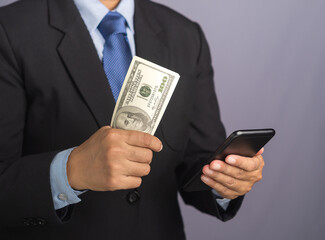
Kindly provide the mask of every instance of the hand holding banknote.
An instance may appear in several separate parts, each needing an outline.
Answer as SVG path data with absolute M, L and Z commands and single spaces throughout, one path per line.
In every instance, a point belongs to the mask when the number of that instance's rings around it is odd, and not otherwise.
M 153 156 L 153 152 L 159 152 L 162 148 L 162 144 L 160 140 L 153 135 L 156 130 L 165 110 L 180 76 L 176 73 L 140 58 L 134 57 L 124 82 L 113 114 L 111 127 L 104 127 L 100 129 L 81 145 L 71 152 L 67 165 L 67 174 L 69 183 L 72 188 L 76 190 L 81 190 L 88 189 L 96 191 L 112 191 L 124 189 L 131 189 L 139 187 L 142 181 L 141 177 L 148 175 L 150 171 L 150 165 Z
M 81 190 L 88 189 L 96 191 L 111 191 L 123 189 L 130 189 L 139 187 L 142 181 L 141 177 L 148 175 L 150 171 L 150 164 L 152 160 L 153 151 L 158 152 L 162 149 L 162 143 L 158 138 L 146 133 L 135 131 L 130 131 L 118 129 L 114 129 L 110 127 L 104 127 L 100 129 L 81 145 L 71 152 L 67 166 L 67 174 L 70 186 L 76 190 Z

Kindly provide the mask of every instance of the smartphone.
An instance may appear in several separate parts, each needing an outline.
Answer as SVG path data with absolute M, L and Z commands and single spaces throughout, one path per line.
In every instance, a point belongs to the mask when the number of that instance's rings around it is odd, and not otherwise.
M 225 140 L 223 144 L 219 146 L 215 152 L 203 163 L 191 178 L 187 181 L 185 183 L 183 190 L 189 192 L 196 191 L 200 191 L 211 190 L 211 188 L 201 181 L 202 169 L 205 165 L 211 163 L 214 159 L 223 160 L 229 155 L 232 154 L 248 157 L 253 157 L 275 134 L 275 129 L 251 129 L 249 130 L 239 130 L 234 132 Z

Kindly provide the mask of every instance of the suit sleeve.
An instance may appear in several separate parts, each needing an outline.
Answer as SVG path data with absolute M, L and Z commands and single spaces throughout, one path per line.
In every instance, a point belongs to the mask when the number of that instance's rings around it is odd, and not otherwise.
M 186 192 L 182 191 L 182 185 L 188 177 L 184 175 L 184 169 L 190 169 L 200 161 L 200 160 L 208 158 L 211 153 L 217 149 L 215 148 L 225 140 L 225 130 L 220 118 L 219 110 L 213 79 L 213 70 L 211 64 L 211 59 L 208 45 L 203 33 L 199 26 L 197 26 L 200 38 L 200 53 L 197 59 L 196 70 L 196 79 L 193 94 L 193 99 L 194 99 L 190 114 L 190 122 L 189 139 L 184 157 L 185 161 L 179 168 L 178 174 L 180 183 L 180 193 L 185 203 L 192 205 L 201 211 L 215 216 L 223 221 L 229 220 L 235 216 L 242 202 L 243 196 L 231 201 L 226 211 L 223 210 L 216 202 L 216 198 L 210 190 L 199 192 Z
M 17 60 L 11 46 L 3 26 L 0 23 L 0 133 L 0 228 L 25 226 L 34 225 L 46 225 L 46 223 L 59 223 L 60 221 L 54 209 L 50 187 L 49 171 L 52 160 L 58 152 L 49 152 L 32 155 L 24 155 L 23 150 L 24 133 L 25 117 L 28 111 L 28 102 L 33 100 L 27 99 L 24 85 L 22 69 Z

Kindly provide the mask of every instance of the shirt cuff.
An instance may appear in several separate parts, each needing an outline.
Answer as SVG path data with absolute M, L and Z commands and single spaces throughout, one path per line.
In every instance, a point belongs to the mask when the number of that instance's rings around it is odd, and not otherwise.
M 66 168 L 68 158 L 70 154 L 74 148 L 71 148 L 58 153 L 53 159 L 50 168 L 50 182 L 54 207 L 55 211 L 56 210 L 63 208 L 71 204 L 75 204 L 81 201 L 81 200 L 78 196 L 86 191 L 77 191 L 71 188 L 68 181 L 67 177 Z
M 219 206 L 221 206 L 224 211 L 226 211 L 228 207 L 231 200 L 232 199 L 222 198 L 222 197 L 218 192 L 213 189 L 212 192 L 216 197 L 216 201 Z

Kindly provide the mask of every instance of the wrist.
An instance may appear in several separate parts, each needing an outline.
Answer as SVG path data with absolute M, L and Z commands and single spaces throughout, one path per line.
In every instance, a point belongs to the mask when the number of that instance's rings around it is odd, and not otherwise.
M 78 167 L 80 166 L 80 162 L 78 165 L 78 163 L 80 160 L 78 147 L 71 152 L 68 158 L 66 169 L 67 177 L 69 184 L 74 190 L 80 191 L 86 189 L 86 188 L 82 186 L 80 178 L 78 173 L 80 171 Z

